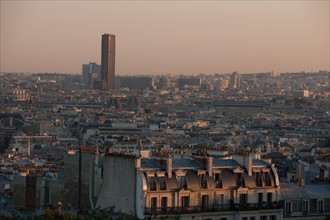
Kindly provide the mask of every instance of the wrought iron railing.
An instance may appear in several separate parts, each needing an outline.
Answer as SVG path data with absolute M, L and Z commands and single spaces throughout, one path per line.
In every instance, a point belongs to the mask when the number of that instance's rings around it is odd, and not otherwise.
M 145 208 L 145 214 L 147 215 L 160 214 L 176 214 L 190 213 L 211 212 L 232 211 L 244 211 L 255 210 L 276 209 L 281 209 L 280 205 L 277 203 L 254 203 L 240 204 L 236 203 L 238 204 L 215 205 L 207 206 L 195 206 L 179 207 L 149 208 Z

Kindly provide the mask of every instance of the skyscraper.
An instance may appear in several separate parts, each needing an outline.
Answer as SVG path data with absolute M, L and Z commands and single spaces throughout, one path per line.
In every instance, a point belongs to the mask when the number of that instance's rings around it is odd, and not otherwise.
M 115 35 L 109 34 L 103 34 L 102 37 L 102 41 L 101 62 L 101 77 L 103 90 L 114 90 L 115 88 Z

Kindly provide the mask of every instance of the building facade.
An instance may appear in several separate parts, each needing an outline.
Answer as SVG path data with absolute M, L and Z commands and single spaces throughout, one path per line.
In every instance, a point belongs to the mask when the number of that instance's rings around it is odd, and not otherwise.
M 279 181 L 275 167 L 258 160 L 253 160 L 251 156 L 238 156 L 234 159 L 221 159 L 196 155 L 192 158 L 175 159 L 171 157 L 137 158 L 132 156 L 117 154 L 108 154 L 105 158 L 103 182 L 96 207 L 105 208 L 115 205 L 115 210 L 120 210 L 124 213 L 132 213 L 141 219 L 146 218 L 153 218 L 157 216 L 167 216 L 171 218 L 190 219 L 247 219 L 251 220 L 268 219 L 282 219 L 282 210 L 279 205 Z
M 154 81 L 152 77 L 150 76 L 123 76 L 121 77 L 117 77 L 118 81 L 118 88 L 127 88 L 133 90 L 142 90 L 148 88 L 152 88 L 154 84 Z

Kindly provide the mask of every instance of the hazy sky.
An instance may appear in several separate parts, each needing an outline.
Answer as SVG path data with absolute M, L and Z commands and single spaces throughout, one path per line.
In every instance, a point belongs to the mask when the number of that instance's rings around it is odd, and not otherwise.
M 82 64 L 93 60 L 100 64 L 101 52 L 101 34 L 106 33 L 116 34 L 116 74 L 166 74 L 227 73 L 237 71 L 242 73 L 253 72 L 277 71 L 282 72 L 330 70 L 330 54 L 329 36 L 330 22 L 330 0 L 316 1 L 172 1 L 11 1 L 1 0 L 1 21 L 0 72 L 47 72 L 80 73 Z

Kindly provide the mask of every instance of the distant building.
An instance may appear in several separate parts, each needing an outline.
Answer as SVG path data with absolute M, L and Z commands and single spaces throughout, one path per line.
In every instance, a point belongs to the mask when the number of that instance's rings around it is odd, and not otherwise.
M 214 101 L 213 104 L 213 109 L 214 107 L 217 111 L 230 112 L 268 112 L 271 110 L 269 104 L 259 101 L 242 101 L 224 100 L 220 100 L 218 101 Z
M 200 87 L 201 83 L 201 79 L 197 77 L 182 77 L 177 80 L 177 87 L 181 89 L 183 89 L 185 87 Z
M 97 80 L 100 80 L 101 66 L 95 63 L 91 62 L 88 64 L 83 64 L 82 67 L 82 81 L 86 86 L 88 88 L 92 89 L 93 87 L 93 82 Z
M 283 218 L 286 219 L 302 220 L 303 219 L 316 219 L 323 220 L 326 216 L 330 214 L 330 184 L 320 184 L 306 185 L 300 186 L 293 183 L 281 183 L 280 197 L 281 201 L 281 207 L 285 208 L 283 209 Z
M 294 90 L 293 93 L 293 97 L 298 98 L 304 98 L 302 97 L 308 98 L 309 96 L 309 90 Z
M 117 77 L 118 81 L 118 87 L 116 88 L 128 88 L 134 90 L 141 90 L 145 89 L 149 87 L 153 87 L 154 84 L 153 79 L 151 76 L 128 76 L 124 77 Z
M 115 35 L 107 34 L 103 34 L 102 36 L 101 67 L 101 78 L 103 86 L 103 90 L 114 90 L 115 88 Z
M 228 88 L 229 86 L 229 80 L 227 79 L 223 79 L 221 82 L 221 89 L 223 90 Z
M 168 81 L 166 77 L 162 76 L 159 80 L 159 87 L 158 85 L 159 89 L 167 89 L 168 87 Z
M 44 207 L 45 203 L 45 186 L 45 179 L 40 176 L 27 174 L 28 175 L 15 175 L 13 181 L 13 197 L 14 207 L 15 209 L 26 208 L 27 211 L 34 211 L 42 207 Z
M 271 73 L 271 77 L 276 77 L 280 76 L 280 73 L 275 71 L 272 71 Z
M 240 88 L 240 75 L 236 70 L 235 73 L 234 71 L 230 77 L 230 84 L 231 88 L 237 89 L 235 88 Z

